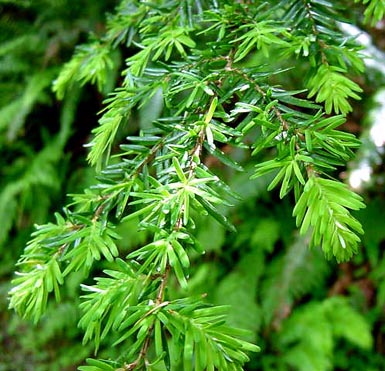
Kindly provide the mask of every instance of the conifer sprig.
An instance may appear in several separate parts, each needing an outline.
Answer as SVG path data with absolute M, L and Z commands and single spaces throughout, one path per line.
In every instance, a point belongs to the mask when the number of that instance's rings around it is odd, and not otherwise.
M 351 108 L 348 99 L 359 98 L 360 87 L 345 75 L 348 68 L 361 71 L 359 48 L 339 31 L 336 21 L 341 13 L 338 7 L 331 9 L 324 0 L 282 0 L 272 7 L 241 2 L 195 1 L 149 3 L 125 0 L 109 19 L 105 36 L 78 48 L 55 82 L 54 89 L 61 98 L 73 84 L 95 83 L 102 91 L 110 71 L 116 67 L 112 52 L 128 46 L 121 84 L 107 99 L 98 126 L 94 129 L 88 159 L 98 172 L 98 183 L 82 194 L 72 195 L 72 201 L 56 222 L 38 227 L 19 262 L 20 272 L 10 293 L 10 306 L 26 317 L 38 320 L 43 314 L 51 291 L 59 301 L 60 286 L 71 272 L 82 271 L 87 277 L 99 260 L 106 261 L 110 267 L 91 285 L 83 285 L 81 328 L 85 329 L 84 342 L 93 340 L 97 350 L 108 336 L 112 336 L 116 344 L 126 349 L 120 362 L 112 362 L 90 359 L 81 371 L 128 370 L 241 371 L 248 358 L 246 351 L 257 351 L 258 347 L 241 339 L 242 333 L 226 324 L 225 307 L 205 304 L 202 296 L 172 299 L 167 291 L 171 284 L 179 285 L 181 292 L 188 292 L 190 267 L 194 257 L 204 252 L 195 235 L 197 215 L 212 217 L 232 233 L 237 230 L 224 210 L 238 196 L 208 164 L 213 157 L 222 167 L 242 171 L 242 164 L 235 160 L 233 153 L 262 158 L 255 168 L 253 178 L 273 173 L 268 190 L 278 187 L 281 199 L 293 192 L 296 205 L 293 212 L 301 233 L 311 230 L 310 246 L 321 247 L 327 257 L 343 261 L 356 252 L 362 227 L 349 211 L 364 207 L 360 198 L 330 174 L 351 159 L 359 141 L 351 134 L 338 130 Z M 300 85 L 297 90 L 273 84 L 272 80 L 289 71 L 268 64 L 271 55 L 283 58 L 295 56 L 309 62 L 308 98 Z M 116 227 L 135 221 L 138 228 L 147 231 L 149 240 L 123 257 Z M 160 108 L 156 117 L 143 123 L 134 135 L 123 134 L 144 106 L 153 104 L 157 98 Z M 282 16 L 282 10 L 290 9 L 290 15 Z

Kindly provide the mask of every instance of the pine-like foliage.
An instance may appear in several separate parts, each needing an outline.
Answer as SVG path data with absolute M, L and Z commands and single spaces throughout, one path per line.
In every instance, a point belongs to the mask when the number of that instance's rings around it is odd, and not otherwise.
M 46 221 L 52 200 L 58 195 L 68 156 L 64 151 L 72 132 L 72 126 L 80 99 L 78 86 L 71 89 L 71 93 L 64 99 L 57 113 L 52 107 L 46 118 L 49 123 L 46 129 L 41 129 L 35 117 L 53 105 L 52 82 L 58 72 L 63 59 L 62 55 L 73 49 L 79 38 L 93 28 L 92 21 L 86 22 L 87 13 L 94 12 L 96 22 L 97 15 L 104 12 L 103 4 L 87 6 L 84 10 L 86 14 L 77 14 L 68 1 L 58 2 L 49 0 L 35 3 L 13 1 L 0 2 L 0 88 L 2 92 L 0 100 L 0 134 L 2 177 L 0 185 L 0 217 L 2 224 L 0 232 L 0 245 L 5 243 L 14 230 L 23 230 L 33 223 Z M 24 136 L 28 136 L 29 141 L 20 141 Z M 59 121 L 59 128 L 55 127 L 54 121 Z M 34 208 L 37 203 L 40 208 Z
M 357 251 L 362 227 L 350 212 L 364 207 L 361 198 L 332 175 L 352 157 L 360 142 L 351 134 L 338 129 L 352 109 L 351 100 L 359 98 L 360 88 L 350 75 L 364 70 L 359 48 L 353 39 L 342 32 L 338 22 L 344 22 L 342 3 L 317 0 L 287 0 L 264 2 L 197 0 L 147 2 L 123 0 L 109 17 L 104 35 L 77 47 L 72 59 L 64 65 L 53 85 L 58 97 L 66 99 L 73 89 L 88 82 L 96 84 L 101 91 L 108 90 L 109 78 L 119 66 L 119 54 L 124 56 L 120 85 L 109 95 L 89 146 L 88 161 L 98 170 L 97 184 L 72 198 L 69 204 L 54 222 L 38 226 L 18 263 L 18 271 L 10 293 L 10 306 L 23 316 L 37 321 L 44 313 L 51 293 L 60 301 L 60 287 L 75 271 L 89 277 L 98 261 L 104 261 L 104 271 L 83 285 L 80 326 L 84 331 L 84 343 L 94 340 L 96 352 L 106 338 L 122 348 L 122 356 L 114 360 L 89 359 L 80 371 L 123 370 L 179 370 L 190 371 L 219 370 L 242 370 L 251 353 L 260 349 L 244 339 L 244 332 L 226 323 L 227 306 L 207 304 L 204 295 L 188 295 L 192 261 L 209 249 L 210 240 L 199 242 L 196 227 L 203 217 L 214 219 L 230 232 L 236 232 L 237 222 L 228 217 L 228 208 L 242 199 L 209 164 L 214 161 L 236 171 L 244 170 L 238 159 L 256 157 L 256 164 L 250 178 L 269 177 L 268 190 L 278 187 L 280 199 L 292 194 L 295 204 L 293 212 L 301 234 L 308 234 L 311 247 L 323 249 L 327 258 L 335 257 L 338 262 L 349 260 Z M 121 246 L 119 228 L 131 222 L 150 236 L 141 246 L 126 252 Z M 288 284 L 293 279 L 292 292 L 288 286 L 276 300 L 294 300 L 297 294 L 293 272 L 308 267 L 299 253 L 297 261 L 289 251 L 285 258 L 292 270 L 284 271 L 282 278 Z M 151 117 L 142 117 L 140 130 L 133 135 L 129 125 L 149 106 L 156 106 Z M 326 316 L 339 304 L 341 312 L 348 305 L 330 300 L 317 306 L 316 312 Z M 296 86 L 282 86 L 283 77 L 296 72 L 308 75 Z M 297 340 L 298 329 L 293 324 L 289 341 L 282 335 L 281 343 Z M 265 254 L 251 256 L 258 265 L 267 265 Z M 285 364 L 294 365 L 297 352 L 286 354 Z M 382 12 L 376 9 L 367 13 L 377 19 Z M 351 337 L 345 328 L 335 336 Z M 171 294 L 176 284 L 180 289 L 178 298 Z M 285 68 L 289 59 L 295 72 Z M 264 247 L 268 251 L 274 245 L 272 241 Z M 347 310 L 348 315 L 355 318 L 355 312 Z M 332 317 L 329 333 L 336 320 Z

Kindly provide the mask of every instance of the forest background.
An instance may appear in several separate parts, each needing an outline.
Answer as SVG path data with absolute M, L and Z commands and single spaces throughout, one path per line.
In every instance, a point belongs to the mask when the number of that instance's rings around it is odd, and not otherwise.
M 365 58 L 366 70 L 351 74 L 350 78 L 362 89 L 359 100 L 350 99 L 352 110 L 343 105 L 326 108 L 326 112 L 347 113 L 347 118 L 338 130 L 356 135 L 361 141 L 361 146 L 353 148 L 355 157 L 331 170 L 334 176 L 362 195 L 366 208 L 353 213 L 365 229 L 357 253 L 350 260 L 339 263 L 333 258 L 327 260 L 318 245 L 309 249 L 309 235 L 301 235 L 292 214 L 295 203 L 294 196 L 282 197 L 279 188 L 267 191 L 275 175 L 267 174 L 250 180 L 256 165 L 271 158 L 270 149 L 254 157 L 246 156 L 242 149 L 222 143 L 220 152 L 206 153 L 204 163 L 221 177 L 240 198 L 233 199 L 231 207 L 223 205 L 221 210 L 237 228 L 235 234 L 214 219 L 196 219 L 196 238 L 206 249 L 204 257 L 194 261 L 188 286 L 181 291 L 193 295 L 204 293 L 217 305 L 230 305 L 228 319 L 231 325 L 250 331 L 245 339 L 261 347 L 261 352 L 251 354 L 245 370 L 280 370 L 323 371 L 331 370 L 378 371 L 385 369 L 385 208 L 384 186 L 385 100 L 385 4 L 383 0 L 367 2 L 310 0 L 304 2 L 322 10 L 335 21 L 347 21 L 341 29 L 346 38 L 361 46 L 357 49 Z M 20 370 L 27 371 L 75 370 L 94 354 L 93 342 L 82 344 L 83 332 L 77 325 L 82 314 L 79 306 L 83 277 L 81 271 L 67 277 L 59 302 L 49 301 L 47 311 L 36 325 L 10 311 L 8 295 L 17 263 L 36 225 L 55 221 L 55 214 L 68 204 L 68 194 L 81 194 L 84 189 L 98 184 L 98 170 L 88 165 L 89 148 L 84 146 L 91 141 L 107 97 L 122 81 L 121 73 L 126 62 L 136 51 L 135 46 L 120 45 L 121 39 L 108 53 L 108 74 L 94 75 L 85 62 L 82 74 L 74 79 L 69 61 L 74 54 L 99 58 L 99 67 L 105 63 L 103 52 L 90 51 L 105 35 L 114 14 L 130 12 L 135 1 L 49 0 L 27 1 L 0 0 L 0 255 L 0 371 Z M 277 42 L 273 36 L 266 44 L 269 54 L 263 50 L 246 50 L 257 55 L 250 63 L 263 63 L 276 73 L 269 76 L 272 86 L 283 86 L 297 92 L 284 103 L 300 106 L 304 111 L 315 108 L 304 103 L 307 57 L 313 53 L 311 36 L 302 46 L 299 53 L 279 59 L 280 49 L 269 46 Z M 136 135 L 159 117 L 162 105 L 159 95 L 155 94 L 150 102 L 136 109 L 127 127 L 118 134 L 119 140 Z M 150 241 L 148 231 L 137 231 L 138 220 L 129 219 L 118 227 L 120 257 Z M 119 348 L 114 349 L 108 337 L 100 346 L 98 357 L 106 359 L 118 357 Z M 184 4 L 192 9 L 211 2 L 210 1 L 153 2 L 168 7 Z M 110 264 L 102 259 L 92 267 L 87 285 Z M 59 77 L 72 81 L 66 88 L 61 87 Z M 250 8 L 262 2 L 225 2 L 226 4 L 249 3 Z M 194 45 L 186 38 L 182 51 Z M 112 147 L 112 154 L 119 150 L 119 143 Z M 174 284 L 175 295 L 180 295 L 180 288 Z M 271 1 L 270 6 L 280 6 L 280 1 Z M 316 102 L 324 104 L 327 98 Z

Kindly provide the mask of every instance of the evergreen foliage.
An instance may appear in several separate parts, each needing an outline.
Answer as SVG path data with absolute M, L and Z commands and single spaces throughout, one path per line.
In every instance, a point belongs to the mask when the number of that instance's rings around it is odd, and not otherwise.
M 49 57 L 32 48 L 39 22 L 12 41 L 1 40 L 0 57 L 4 59 L 4 74 L 17 67 L 15 83 L 25 87 L 20 96 L 5 96 L 0 114 L 2 140 L 14 143 L 34 108 L 54 100 L 47 88 L 51 85 L 61 103 L 60 126 L 54 134 L 42 134 L 43 145 L 37 150 L 21 149 L 20 165 L 5 168 L 7 172 L 20 171 L 18 181 L 8 181 L 0 195 L 0 216 L 5 222 L 0 238 L 4 242 L 15 228 L 20 199 L 35 213 L 34 203 L 42 199 L 43 208 L 30 219 L 46 220 L 51 209 L 50 196 L 61 189 L 60 167 L 84 89 L 91 84 L 105 97 L 98 125 L 93 128 L 87 156 L 88 163 L 96 170 L 96 180 L 71 194 L 69 203 L 49 223 L 37 225 L 17 264 L 16 276 L 9 291 L 9 307 L 26 319 L 46 321 L 69 301 L 82 331 L 86 362 L 77 369 L 84 371 L 123 370 L 184 371 L 264 369 L 331 370 L 338 341 L 370 353 L 374 343 L 369 322 L 347 298 L 337 294 L 325 299 L 325 282 L 330 273 L 329 264 L 319 252 L 339 263 L 356 258 L 364 231 L 359 216 L 351 214 L 365 207 L 361 197 L 338 178 L 361 143 L 352 133 L 341 129 L 363 91 L 358 82 L 364 71 L 361 46 L 342 30 L 341 23 L 355 21 L 354 9 L 344 9 L 354 1 L 286 0 L 263 2 L 196 0 L 147 2 L 122 0 L 108 16 L 104 30 L 76 48 L 72 58 L 59 68 L 55 66 L 41 70 L 24 62 L 16 51 L 37 53 L 38 66 Z M 262 218 L 266 206 L 256 211 L 254 204 L 266 197 L 266 189 L 282 201 L 275 208 L 276 218 Z M 362 1 L 367 6 L 363 22 L 376 23 L 384 16 L 382 2 Z M 10 6 L 39 11 L 42 6 L 10 2 Z M 378 268 L 373 270 L 374 279 L 381 280 L 382 256 L 377 258 Z M 102 14 L 105 9 L 85 2 L 89 9 Z M 39 15 L 49 29 L 51 13 Z M 255 343 L 261 345 L 266 356 L 253 355 L 261 349 Z M 63 0 L 58 15 L 70 4 Z M 93 343 L 95 354 L 91 359 L 89 342 Z M 49 300 L 53 296 L 59 304 L 56 308 Z M 43 52 L 51 51 L 48 39 Z M 378 303 L 385 301 L 381 288 Z M 294 222 L 300 231 L 293 234 Z M 208 259 L 213 254 L 220 262 Z

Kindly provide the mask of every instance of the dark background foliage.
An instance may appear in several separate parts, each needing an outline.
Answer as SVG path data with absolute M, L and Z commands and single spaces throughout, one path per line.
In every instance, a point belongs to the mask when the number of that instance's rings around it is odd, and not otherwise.
M 369 68 L 358 82 L 364 90 L 362 102 L 354 102 L 354 109 L 343 129 L 360 137 L 363 143 L 354 161 L 335 175 L 347 181 L 364 162 L 371 170 L 370 179 L 358 187 L 368 207 L 355 215 L 363 224 L 365 232 L 359 254 L 349 262 L 340 264 L 325 260 L 319 249 L 308 250 L 306 238 L 299 236 L 292 215 L 293 199 L 280 200 L 277 192 L 266 192 L 270 177 L 248 181 L 254 162 L 232 148 L 223 147 L 224 151 L 233 151 L 232 156 L 244 164 L 246 172 L 240 173 L 225 167 L 213 157 L 207 156 L 205 161 L 227 180 L 230 186 L 244 198 L 226 211 L 238 229 L 238 234 L 232 234 L 213 221 L 198 220 L 198 240 L 210 241 L 205 257 L 194 265 L 188 294 L 206 293 L 216 304 L 231 304 L 229 321 L 234 325 L 251 330 L 251 340 L 261 346 L 262 352 L 253 356 L 246 370 L 286 370 L 321 371 L 326 370 L 377 371 L 385 369 L 385 257 L 383 251 L 385 240 L 384 153 L 382 143 L 377 147 L 370 133 L 376 119 L 376 97 L 385 87 L 384 62 Z M 76 193 L 94 182 L 94 172 L 86 163 L 87 150 L 83 146 L 90 138 L 90 132 L 97 124 L 97 114 L 106 95 L 120 78 L 115 70 L 111 72 L 101 94 L 94 85 L 73 86 L 63 101 L 58 101 L 52 91 L 52 82 L 77 45 L 105 31 L 106 13 L 114 10 L 115 1 L 67 0 L 11 1 L 1 0 L 0 5 L 0 252 L 0 371 L 16 370 L 35 371 L 73 370 L 94 352 L 91 345 L 82 345 L 82 333 L 77 327 L 80 276 L 73 275 L 65 284 L 61 304 L 51 304 L 41 322 L 35 326 L 8 311 L 7 293 L 14 270 L 14 266 L 33 230 L 33 225 L 53 220 L 53 213 L 66 205 L 68 193 Z M 363 25 L 361 5 L 348 2 L 347 10 L 372 40 L 371 53 L 384 56 L 385 25 L 383 21 L 371 26 Z M 135 222 L 127 222 L 119 231 L 122 236 L 121 251 L 127 252 L 147 239 L 145 233 L 135 232 Z M 156 115 L 156 104 L 138 111 L 126 135 L 136 133 L 148 116 Z M 283 75 L 287 85 L 297 86 L 298 72 Z M 100 353 L 112 357 L 115 351 L 105 344 Z M 129 51 L 117 51 L 113 58 L 120 62 Z M 172 295 L 178 297 L 181 293 L 176 284 Z M 106 267 L 101 263 L 94 272 Z

